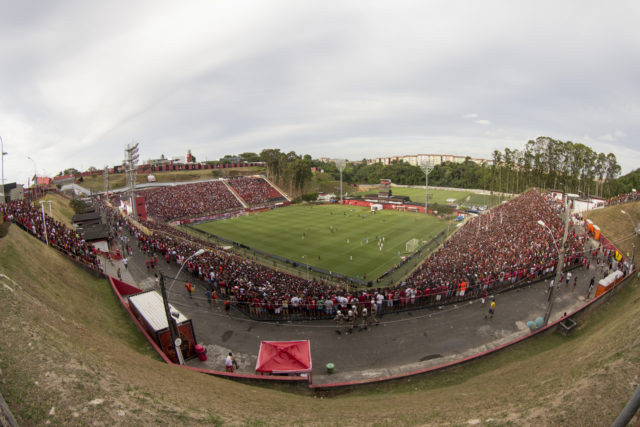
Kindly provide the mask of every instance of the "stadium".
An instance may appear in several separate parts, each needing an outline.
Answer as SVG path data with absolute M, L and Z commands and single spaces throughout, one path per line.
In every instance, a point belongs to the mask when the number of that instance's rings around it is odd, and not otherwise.
M 20 240 L 22 260 L 44 244 L 54 248 L 36 274 L 54 282 L 47 270 L 61 262 L 74 263 L 86 280 L 99 282 L 106 277 L 112 287 L 91 297 L 97 311 L 96 298 L 110 298 L 123 314 L 115 327 L 128 329 L 132 346 L 147 349 L 143 358 L 124 356 L 116 362 L 119 371 L 129 363 L 145 364 L 150 360 L 179 368 L 170 374 L 174 381 L 200 391 L 218 387 L 205 384 L 209 379 L 239 384 L 221 386 L 243 394 L 257 387 L 268 399 L 280 393 L 333 397 L 336 403 L 344 393 L 365 393 L 368 399 L 385 389 L 400 393 L 414 381 L 418 390 L 430 394 L 432 380 L 447 394 L 456 393 L 449 382 L 487 380 L 478 370 L 501 372 L 503 364 L 514 369 L 521 364 L 544 364 L 545 351 L 566 352 L 573 337 L 595 333 L 592 319 L 602 315 L 602 305 L 625 304 L 616 295 L 637 292 L 633 263 L 614 242 L 621 231 L 582 211 L 575 196 L 531 189 L 494 205 L 479 215 L 458 207 L 446 216 L 411 200 L 414 190 L 398 188 L 391 192 L 319 203 L 293 203 L 290 197 L 262 174 L 202 181 L 159 184 L 106 193 L 92 200 L 108 231 L 91 244 L 62 221 L 59 213 L 51 218 L 28 201 L 3 204 L 4 225 L 15 224 L 3 240 L 5 254 L 7 241 Z M 10 262 L 11 275 L 5 275 L 5 293 L 28 292 Z M 71 306 L 88 304 L 62 286 L 46 292 L 65 292 Z M 456 200 L 453 191 L 431 189 L 433 200 Z M 189 423 L 216 423 L 218 415 L 189 418 Z M 253 419 L 271 424 L 273 413 L 266 408 Z M 632 194 L 623 199 L 629 212 L 640 211 Z M 541 417 L 528 411 L 524 418 L 503 415 L 504 422 Z M 403 421 L 422 423 L 419 411 Z M 458 419 L 449 407 L 441 419 Z M 91 373 L 92 369 L 85 354 L 80 363 Z M 456 195 L 460 201 L 471 197 L 467 191 Z M 107 424 L 118 419 L 102 413 Z M 72 223 L 93 220 L 86 215 Z M 300 422 L 316 423 L 303 415 Z M 71 285 L 79 279 L 65 277 Z M 361 424 L 351 417 L 347 424 Z M 612 198 L 611 208 L 620 209 Z M 47 344 L 39 337 L 37 346 Z

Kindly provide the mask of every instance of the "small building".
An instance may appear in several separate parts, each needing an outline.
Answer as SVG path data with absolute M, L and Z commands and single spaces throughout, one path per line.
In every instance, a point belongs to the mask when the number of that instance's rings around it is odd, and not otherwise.
M 78 214 L 72 216 L 72 223 L 75 228 L 81 228 L 94 226 L 102 223 L 102 217 L 100 213 L 94 211 L 93 212 Z
M 133 295 L 129 297 L 129 305 L 134 315 L 142 325 L 147 332 L 168 357 L 175 363 L 178 363 L 178 358 L 171 342 L 171 335 L 164 304 L 161 296 L 156 290 L 151 290 Z M 169 303 L 169 311 L 176 324 L 179 336 L 175 338 L 181 338 L 180 349 L 185 360 L 196 357 L 195 348 L 196 341 L 192 321 Z
M 68 184 L 72 184 L 75 183 L 75 179 L 74 175 L 70 174 L 68 175 L 60 175 L 53 178 L 53 184 L 59 187 L 61 187 Z
M 23 185 L 15 183 L 8 183 L 0 186 L 1 200 L 4 204 L 11 201 L 24 200 L 24 190 Z

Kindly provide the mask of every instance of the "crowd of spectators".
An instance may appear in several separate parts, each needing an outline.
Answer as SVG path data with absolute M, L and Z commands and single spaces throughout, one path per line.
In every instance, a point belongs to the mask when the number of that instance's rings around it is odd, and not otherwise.
M 459 295 L 465 286 L 465 293 L 471 292 L 475 293 L 490 289 L 496 285 L 503 285 L 525 279 L 529 280 L 542 274 L 548 273 L 554 270 L 558 259 L 558 247 L 561 243 L 563 231 L 562 214 L 563 208 L 561 204 L 532 189 L 507 203 L 499 205 L 486 214 L 472 218 L 437 251 L 433 254 L 407 279 L 405 286 L 414 287 L 431 293 L 435 292 L 450 295 Z M 586 234 L 577 235 L 575 229 L 571 226 L 565 249 L 565 261 L 567 265 L 582 261 Z M 544 222 L 553 235 L 553 239 L 544 227 L 537 222 Z
M 620 194 L 616 196 L 615 196 L 608 200 L 608 205 L 615 205 L 640 200 L 640 192 L 635 191 L 633 192 Z
M 39 239 L 78 261 L 95 269 L 100 269 L 100 264 L 99 259 L 96 255 L 97 252 L 92 245 L 86 242 L 77 231 L 70 229 L 63 224 L 55 220 L 48 215 L 44 214 L 37 208 L 27 201 L 12 201 L 0 205 L 0 210 L 5 221 L 11 221 Z
M 230 190 L 225 185 L 222 181 L 208 181 L 199 183 L 162 187 L 142 190 L 138 194 L 145 198 L 148 216 L 164 221 L 170 221 L 175 219 L 198 216 L 229 211 L 235 209 L 241 209 L 242 205 Z
M 230 179 L 228 183 L 249 206 L 254 207 L 267 205 L 278 201 L 285 200 L 284 196 L 269 183 L 265 179 L 258 177 L 238 177 Z
M 354 305 L 368 308 L 375 303 L 378 313 L 407 309 L 426 305 L 437 305 L 478 297 L 553 273 L 558 259 L 557 245 L 562 241 L 562 205 L 533 190 L 495 208 L 485 215 L 471 219 L 405 281 L 394 287 L 350 291 L 346 285 L 329 283 L 319 280 L 306 280 L 225 251 L 168 226 L 145 223 L 153 231 L 150 236 L 125 222 L 143 252 L 150 258 L 159 255 L 168 263 L 181 263 L 200 248 L 209 248 L 205 254 L 189 261 L 184 268 L 205 283 L 215 295 L 229 299 L 240 309 L 257 318 L 326 318 L 334 315 L 336 309 L 348 310 Z M 586 235 L 577 235 L 572 226 L 566 244 L 565 268 L 583 263 Z M 543 221 L 553 233 L 553 239 L 539 221 Z

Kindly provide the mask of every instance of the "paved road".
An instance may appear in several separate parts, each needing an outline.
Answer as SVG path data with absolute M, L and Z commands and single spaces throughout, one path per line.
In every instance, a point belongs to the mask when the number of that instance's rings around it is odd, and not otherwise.
M 397 374 L 438 365 L 497 347 L 529 333 L 526 322 L 545 315 L 549 279 L 496 296 L 496 313 L 493 319 L 485 319 L 488 303 L 483 305 L 480 300 L 448 306 L 438 309 L 426 309 L 385 315 L 381 320 L 381 324 L 360 332 L 338 335 L 332 321 L 287 322 L 279 323 L 252 321 L 233 308 L 229 317 L 224 312 L 221 303 L 209 305 L 204 294 L 204 285 L 197 283 L 193 298 L 188 298 L 183 282 L 191 277 L 184 270 L 172 288 L 171 284 L 178 270 L 174 263 L 169 267 L 162 259 L 158 268 L 165 274 L 169 300 L 172 304 L 193 320 L 197 341 L 207 347 L 208 361 L 202 362 L 197 359 L 189 361 L 189 365 L 224 371 L 224 357 L 229 351 L 233 352 L 240 365 L 239 372 L 254 373 L 260 342 L 264 340 L 287 340 L 310 339 L 315 384 L 365 379 Z M 602 278 L 602 273 L 593 264 L 588 271 L 581 267 L 571 272 L 578 277 L 578 285 L 574 291 L 571 285 L 557 291 L 550 321 L 558 319 L 566 312 L 572 312 L 584 304 L 591 277 Z M 153 272 L 148 273 L 141 253 L 134 247 L 134 256 L 129 258 L 129 265 L 123 278 L 147 289 L 156 287 Z M 333 375 L 326 375 L 325 365 L 331 361 L 337 367 Z

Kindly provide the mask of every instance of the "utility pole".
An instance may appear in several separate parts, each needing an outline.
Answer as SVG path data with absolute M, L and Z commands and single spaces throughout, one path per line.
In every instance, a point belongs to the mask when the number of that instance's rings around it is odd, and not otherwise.
M 344 159 L 336 159 L 335 162 L 336 166 L 338 169 L 340 173 L 340 202 L 342 205 L 343 201 L 343 184 L 342 177 L 343 171 L 346 165 L 346 160 Z
M 137 219 L 137 210 L 135 194 L 136 176 L 136 165 L 138 161 L 139 157 L 138 149 L 139 143 L 136 143 L 132 145 L 128 144 L 125 150 L 125 169 L 127 176 L 131 201 L 132 211 L 132 215 L 134 219 Z

